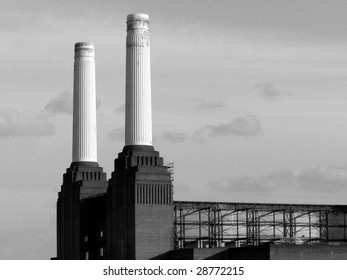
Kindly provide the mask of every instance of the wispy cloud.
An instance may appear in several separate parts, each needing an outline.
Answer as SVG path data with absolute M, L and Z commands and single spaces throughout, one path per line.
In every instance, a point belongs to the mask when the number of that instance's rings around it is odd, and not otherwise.
M 101 99 L 100 99 L 96 97 L 96 110 L 98 110 L 100 108 L 101 104 Z
M 124 141 L 125 134 L 124 133 L 124 128 L 117 128 L 112 130 L 107 134 L 107 138 L 112 141 L 115 141 L 120 142 Z
M 35 113 L 30 111 L 26 111 L 22 113 L 20 113 L 13 109 L 6 109 L 0 111 L 0 137 L 40 137 L 53 135 L 55 133 L 55 129 L 54 125 L 49 122 L 46 115 L 41 113 Z
M 223 102 L 215 101 L 205 102 L 207 101 L 203 102 L 202 102 L 198 104 L 198 108 L 201 109 L 207 110 L 208 109 L 216 109 L 225 107 L 225 104 L 221 103 Z
M 73 108 L 73 104 L 72 93 L 69 91 L 65 91 L 49 101 L 44 108 L 45 112 L 49 113 L 54 116 L 58 114 L 71 114 L 72 116 Z
M 252 137 L 258 135 L 262 131 L 262 127 L 260 121 L 253 115 L 249 115 L 245 117 L 236 118 L 228 123 L 221 123 L 217 125 L 207 125 L 198 130 L 194 132 L 193 138 L 198 141 L 204 141 L 207 137 L 226 136 L 237 136 Z
M 275 88 L 275 86 L 271 83 L 264 83 L 260 84 L 256 84 L 255 87 L 263 97 L 272 100 L 278 100 L 278 99 L 282 94 L 279 90 Z
M 244 197 L 244 201 L 250 198 L 259 202 L 265 201 L 269 202 L 274 201 L 280 202 L 311 203 L 340 203 L 340 199 L 336 194 L 347 196 L 347 191 L 346 187 L 347 183 L 347 165 L 342 166 L 321 166 L 310 170 L 296 171 L 290 170 L 278 171 L 259 177 L 247 177 L 229 178 L 225 180 L 219 180 L 208 183 L 209 188 L 221 192 L 233 193 L 235 197 Z
M 124 104 L 119 106 L 114 110 L 114 112 L 119 113 L 124 113 L 125 111 L 125 105 Z
M 60 114 L 68 114 L 72 115 L 73 111 L 73 95 L 71 91 L 65 91 L 49 101 L 44 108 L 44 111 L 54 116 Z M 96 101 L 96 109 L 98 109 L 99 108 L 101 104 L 101 100 L 97 98 Z
M 163 139 L 167 140 L 172 143 L 181 143 L 186 141 L 190 138 L 184 133 L 178 132 L 173 132 L 165 131 L 167 132 L 163 132 L 161 136 L 162 136 Z

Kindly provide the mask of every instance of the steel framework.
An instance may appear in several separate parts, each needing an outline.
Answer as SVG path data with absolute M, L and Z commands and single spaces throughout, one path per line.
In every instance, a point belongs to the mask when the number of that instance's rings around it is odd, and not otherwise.
M 347 206 L 323 205 L 297 204 L 276 204 L 242 203 L 201 202 L 174 201 L 174 239 L 175 249 L 192 248 L 230 247 L 253 246 L 268 242 L 279 243 L 307 244 L 320 243 L 339 243 L 347 241 L 347 233 L 346 220 Z

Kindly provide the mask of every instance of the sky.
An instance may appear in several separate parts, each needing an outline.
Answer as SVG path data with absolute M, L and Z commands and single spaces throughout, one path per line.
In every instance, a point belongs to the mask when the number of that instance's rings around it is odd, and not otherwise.
M 323 0 L 292 1 L 288 0 L 227 0 L 123 1 L 91 0 L 77 1 L 1 0 L 0 5 L 1 62 L 0 67 L 0 259 L 48 259 L 56 256 L 56 202 L 63 174 L 72 161 L 72 100 L 74 43 L 83 41 L 95 43 L 98 141 L 98 161 L 109 177 L 113 169 L 113 162 L 124 145 L 125 54 L 126 16 L 132 13 L 148 13 L 150 18 L 153 128 L 154 146 L 167 163 L 174 163 L 174 200 L 276 203 L 347 204 L 347 1 Z

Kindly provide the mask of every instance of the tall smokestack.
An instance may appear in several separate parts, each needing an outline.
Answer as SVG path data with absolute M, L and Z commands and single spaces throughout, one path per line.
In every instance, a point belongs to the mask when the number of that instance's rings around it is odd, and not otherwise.
M 114 162 L 114 169 L 109 180 L 108 191 L 108 201 L 109 209 L 107 221 L 107 250 L 109 259 L 151 259 L 173 249 L 173 224 L 172 197 L 173 197 L 171 176 L 168 167 L 164 165 L 163 159 L 152 145 L 151 87 L 150 62 L 149 16 L 145 14 L 129 14 L 127 18 L 126 63 L 126 111 L 125 146 Z M 148 235 L 149 227 L 152 234 Z
M 126 106 L 125 129 L 125 146 L 142 145 L 152 146 L 152 124 L 151 101 L 151 85 L 150 62 L 150 48 L 149 25 L 149 16 L 145 14 L 131 14 L 127 16 L 126 60 Z
M 100 203 L 100 196 L 105 206 L 107 186 L 108 181 L 102 167 L 97 163 L 96 109 L 95 75 L 94 44 L 86 42 L 75 43 L 73 106 L 73 137 L 72 162 L 64 174 L 61 189 L 58 195 L 57 206 L 57 259 L 100 259 L 104 258 L 101 246 L 98 241 L 91 244 L 82 238 L 86 236 L 92 236 L 96 232 L 103 232 L 104 229 L 98 224 L 96 228 L 95 213 L 99 214 L 107 210 Z M 98 196 L 97 200 L 88 200 L 87 204 L 81 203 L 87 198 L 95 197 Z M 106 216 L 106 211 L 102 213 Z
M 97 162 L 97 145 L 96 122 L 96 103 L 95 80 L 95 70 L 94 47 L 93 43 L 80 42 L 75 44 L 74 79 L 73 102 L 73 145 L 72 158 L 73 162 Z

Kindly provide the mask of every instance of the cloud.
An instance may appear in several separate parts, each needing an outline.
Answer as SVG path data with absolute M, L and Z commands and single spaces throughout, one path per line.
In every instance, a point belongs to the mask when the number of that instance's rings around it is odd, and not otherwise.
M 226 105 L 221 102 L 213 101 L 209 102 L 202 102 L 198 104 L 198 108 L 201 109 L 215 109 L 222 108 Z
M 256 178 L 248 177 L 229 178 L 225 180 L 219 180 L 208 183 L 209 188 L 217 191 L 231 193 L 236 197 L 244 197 L 244 201 L 251 198 L 257 202 L 267 201 L 305 203 L 336 203 L 334 204 L 345 203 L 339 197 L 346 197 L 347 193 L 347 165 L 342 166 L 321 166 L 310 170 L 296 171 L 290 170 L 278 171 L 262 176 Z
M 123 142 L 125 138 L 125 135 L 124 128 L 117 128 L 112 130 L 108 133 L 107 138 L 112 141 Z
M 101 105 L 101 99 L 100 99 L 96 97 L 96 110 L 98 110 Z
M 55 133 L 55 129 L 54 125 L 49 122 L 46 115 L 40 113 L 40 114 L 28 111 L 20 113 L 13 109 L 6 109 L 0 111 L 0 137 L 40 137 L 53 135 Z
M 262 130 L 261 124 L 259 120 L 253 115 L 247 115 L 249 116 L 237 118 L 227 123 L 221 123 L 218 125 L 207 125 L 198 130 L 194 132 L 193 138 L 198 141 L 204 141 L 207 137 L 226 136 L 237 136 L 252 137 L 258 135 Z
M 114 112 L 119 113 L 124 113 L 125 111 L 125 105 L 124 104 L 119 106 L 114 110 Z
M 278 100 L 279 96 L 283 95 L 282 94 L 279 90 L 276 89 L 272 83 L 261 83 L 263 84 L 258 84 L 254 86 L 256 87 L 254 88 L 259 89 L 259 93 L 264 97 L 271 100 Z
M 60 114 L 67 114 L 72 115 L 73 111 L 73 94 L 69 91 L 65 91 L 49 101 L 44 108 L 44 111 L 54 116 Z M 98 109 L 99 108 L 101 104 L 101 100 L 97 98 L 96 99 L 96 109 Z
M 46 105 L 44 109 L 47 112 L 55 116 L 55 115 L 60 114 L 68 114 L 72 115 L 73 109 L 73 104 L 72 93 L 69 91 L 65 91 L 49 101 Z
M 347 181 L 347 166 L 322 166 L 307 172 L 301 172 L 296 174 L 295 178 L 302 188 L 311 191 L 316 191 L 329 193 L 334 192 L 338 193 L 346 189 Z
M 174 143 L 180 143 L 184 142 L 188 140 L 188 136 L 184 133 L 176 132 L 169 132 L 167 131 L 162 133 L 162 138 L 169 141 L 169 142 Z

